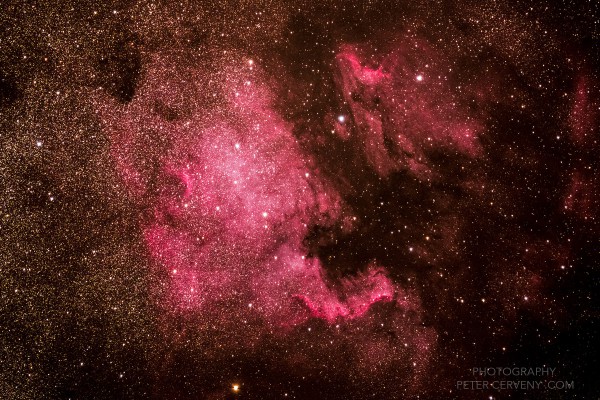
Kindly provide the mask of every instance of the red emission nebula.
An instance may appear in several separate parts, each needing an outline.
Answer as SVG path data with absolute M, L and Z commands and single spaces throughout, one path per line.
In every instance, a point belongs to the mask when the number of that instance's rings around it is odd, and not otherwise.
M 3 30 L 0 40 L 10 47 L 0 58 L 0 178 L 6 197 L 0 202 L 2 334 L 0 338 L 0 397 L 22 399 L 590 399 L 600 394 L 596 375 L 598 332 L 600 177 L 598 170 L 600 97 L 597 5 L 557 5 L 544 1 L 444 2 L 322 2 L 240 1 L 167 3 L 142 0 L 64 7 L 42 2 L 31 10 L 15 1 L 0 12 Z M 498 376 L 505 371 L 552 371 L 552 376 Z
M 436 345 L 436 331 L 422 326 L 420 299 L 414 288 L 392 282 L 386 269 L 374 259 L 365 264 L 361 271 L 335 281 L 329 278 L 319 258 L 309 255 L 304 240 L 312 226 L 330 227 L 338 225 L 345 234 L 354 231 L 359 219 L 293 136 L 293 127 L 273 108 L 273 96 L 259 63 L 247 57 L 234 56 L 221 59 L 223 73 L 216 76 L 196 67 L 180 72 L 166 60 L 158 59 L 151 64 L 137 96 L 125 107 L 105 99 L 98 102 L 101 117 L 111 139 L 111 153 L 133 201 L 144 201 L 152 189 L 148 215 L 141 224 L 144 240 L 157 272 L 163 276 L 167 288 L 163 300 L 166 311 L 174 316 L 202 315 L 208 323 L 226 329 L 248 329 L 259 332 L 235 345 L 237 350 L 261 346 L 261 335 L 286 335 L 299 329 L 310 330 L 312 320 L 321 320 L 327 337 L 318 347 L 344 348 L 365 367 L 386 370 L 397 368 L 399 363 L 419 365 L 407 373 L 415 383 L 419 371 L 425 370 Z M 380 173 L 409 168 L 412 173 L 425 179 L 428 171 L 424 158 L 415 166 L 385 155 L 381 117 L 374 116 L 372 111 L 356 106 L 347 117 L 338 118 L 336 129 L 341 136 L 351 118 L 364 127 L 365 155 Z M 394 68 L 387 74 L 361 67 L 356 56 L 345 51 L 337 57 L 342 78 L 366 94 L 381 92 L 382 102 L 393 108 L 393 97 L 385 98 L 385 80 L 400 73 Z M 444 122 L 417 110 L 408 123 L 425 118 L 431 121 L 421 128 L 415 128 L 415 137 L 398 135 L 396 144 L 401 152 L 418 148 L 427 132 L 448 146 L 454 146 L 452 134 L 446 128 L 430 129 Z M 370 308 L 379 303 L 385 306 L 387 315 L 381 326 L 394 332 L 395 339 L 376 334 L 365 338 L 363 329 L 374 329 Z M 148 128 L 164 142 L 156 161 L 158 169 L 148 169 L 144 150 Z M 220 99 L 219 104 L 206 106 L 202 101 L 203 85 L 211 86 L 210 96 Z M 183 105 L 187 118 L 170 120 L 169 115 Z M 185 79 L 181 74 L 196 78 L 194 84 L 181 87 Z M 284 363 L 297 362 L 297 354 L 281 357 Z M 469 141 L 470 130 L 459 132 Z

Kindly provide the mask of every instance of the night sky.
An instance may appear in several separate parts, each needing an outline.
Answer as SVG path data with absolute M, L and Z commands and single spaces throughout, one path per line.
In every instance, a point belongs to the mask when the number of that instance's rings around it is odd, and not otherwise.
M 600 4 L 596 1 L 423 1 L 355 0 L 119 1 L 2 1 L 0 12 L 0 399 L 568 399 L 599 398 L 600 188 Z M 483 376 L 472 371 L 487 368 L 553 368 L 552 376 Z M 537 381 L 538 388 L 463 388 L 459 382 L 472 381 Z M 552 389 L 550 382 L 573 382 L 573 388 Z

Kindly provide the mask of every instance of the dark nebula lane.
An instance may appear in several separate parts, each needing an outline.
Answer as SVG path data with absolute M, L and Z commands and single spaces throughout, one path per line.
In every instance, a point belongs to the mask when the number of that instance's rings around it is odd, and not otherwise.
M 600 395 L 595 373 L 597 364 L 600 225 L 599 123 L 600 111 L 599 10 L 597 4 L 512 1 L 470 2 L 282 2 L 152 2 L 66 3 L 10 1 L 0 9 L 0 176 L 3 194 L 0 204 L 0 399 L 589 399 Z

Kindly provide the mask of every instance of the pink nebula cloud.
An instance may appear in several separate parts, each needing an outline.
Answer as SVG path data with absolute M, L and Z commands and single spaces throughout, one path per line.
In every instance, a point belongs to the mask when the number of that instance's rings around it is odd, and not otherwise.
M 130 104 L 115 111 L 105 104 L 100 112 L 111 132 L 113 157 L 125 183 L 135 198 L 150 198 L 150 217 L 141 223 L 146 243 L 157 268 L 169 277 L 169 304 L 179 312 L 187 310 L 198 311 L 214 309 L 226 298 L 245 299 L 227 311 L 233 315 L 243 314 L 250 308 L 271 324 L 287 328 L 299 325 L 314 317 L 331 324 L 364 316 L 373 304 L 395 302 L 401 309 L 404 302 L 395 300 L 405 292 L 390 280 L 383 268 L 372 265 L 364 273 L 336 282 L 331 282 L 318 258 L 308 257 L 303 241 L 312 225 L 328 226 L 348 216 L 340 197 L 320 175 L 309 155 L 303 153 L 292 133 L 291 126 L 272 109 L 269 90 L 265 87 L 260 70 L 240 60 L 232 60 L 225 68 L 224 78 L 214 90 L 221 102 L 212 111 L 197 107 L 185 120 L 167 121 L 155 105 L 172 108 L 182 94 L 172 77 L 166 77 L 164 60 L 149 70 L 146 84 Z M 360 70 L 360 81 L 371 86 L 388 77 L 382 71 Z M 155 137 L 156 148 L 144 148 L 150 130 Z M 158 168 L 150 169 L 148 158 L 158 161 Z M 358 68 L 357 59 L 350 57 L 350 63 Z M 201 95 L 192 93 L 190 101 Z M 156 89 L 154 82 L 162 83 Z
M 367 50 L 359 47 L 344 46 L 336 56 L 337 68 L 337 84 L 346 104 L 350 109 L 355 129 L 352 137 L 347 126 L 338 125 L 337 133 L 342 138 L 355 142 L 358 147 L 362 147 L 367 160 L 380 175 L 387 176 L 391 171 L 405 170 L 422 179 L 431 178 L 434 173 L 428 154 L 433 148 L 457 152 L 468 157 L 476 157 L 482 154 L 479 136 L 483 129 L 482 125 L 465 110 L 460 105 L 445 77 L 449 67 L 437 61 L 443 58 L 424 42 L 416 40 L 412 47 L 410 41 L 399 43 L 397 48 L 379 57 L 377 69 L 368 66 L 369 59 L 362 60 L 358 54 Z M 429 70 L 426 75 L 421 73 L 422 68 Z

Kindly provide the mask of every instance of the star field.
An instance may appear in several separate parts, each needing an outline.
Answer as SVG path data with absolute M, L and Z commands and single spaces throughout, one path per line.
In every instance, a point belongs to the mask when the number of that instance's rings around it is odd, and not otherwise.
M 9 2 L 0 8 L 0 327 L 0 398 L 13 399 L 589 399 L 600 394 L 595 372 L 598 361 L 599 219 L 600 11 L 594 2 L 414 2 L 366 1 L 284 2 L 263 0 L 207 2 Z M 483 376 L 472 369 L 495 368 L 555 368 L 552 377 Z M 491 381 L 544 381 L 534 389 L 477 387 L 458 382 L 487 379 Z M 552 388 L 555 382 L 573 382 L 574 388 Z

